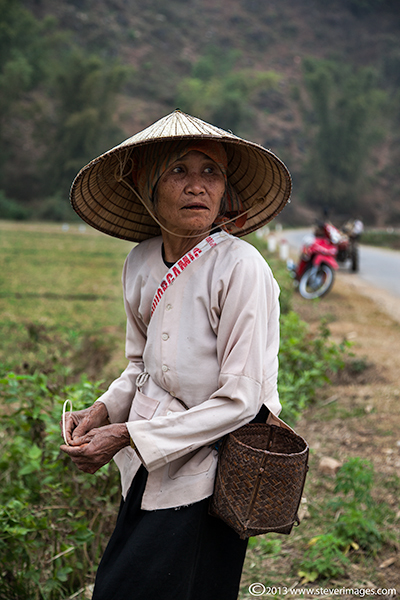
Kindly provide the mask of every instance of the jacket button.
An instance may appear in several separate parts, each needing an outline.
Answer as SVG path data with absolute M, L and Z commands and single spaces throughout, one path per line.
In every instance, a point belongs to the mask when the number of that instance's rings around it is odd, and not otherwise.
M 166 306 L 166 310 L 171 310 L 172 309 L 172 305 L 171 304 L 167 304 Z
M 167 333 L 163 333 L 162 336 L 161 336 L 164 341 L 168 340 L 169 339 L 169 335 Z
M 166 365 L 162 365 L 162 370 L 163 372 L 167 372 L 168 371 L 168 367 Z

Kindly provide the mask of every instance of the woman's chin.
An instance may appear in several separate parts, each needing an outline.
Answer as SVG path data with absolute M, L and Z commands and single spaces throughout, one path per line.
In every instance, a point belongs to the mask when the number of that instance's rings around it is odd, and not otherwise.
M 193 217 L 181 221 L 177 223 L 166 223 L 165 228 L 172 233 L 175 233 L 181 235 L 188 235 L 192 236 L 196 234 L 200 235 L 208 233 L 213 227 L 213 223 L 209 220 L 194 218 Z

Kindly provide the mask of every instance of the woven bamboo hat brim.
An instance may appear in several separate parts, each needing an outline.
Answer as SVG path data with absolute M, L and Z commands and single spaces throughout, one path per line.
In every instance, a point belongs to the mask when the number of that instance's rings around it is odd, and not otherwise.
M 288 169 L 272 152 L 257 144 L 245 140 L 230 133 L 180 111 L 176 110 L 92 161 L 79 172 L 71 187 L 70 198 L 72 206 L 77 213 L 86 223 L 105 233 L 118 238 L 138 242 L 161 234 L 160 228 L 149 212 L 134 186 L 132 175 L 133 156 L 148 144 L 166 144 L 180 140 L 210 139 L 223 143 L 228 159 L 227 177 L 239 196 L 247 213 L 247 221 L 241 229 L 231 223 L 230 233 L 237 236 L 243 236 L 261 227 L 276 217 L 289 200 L 291 189 L 291 179 Z

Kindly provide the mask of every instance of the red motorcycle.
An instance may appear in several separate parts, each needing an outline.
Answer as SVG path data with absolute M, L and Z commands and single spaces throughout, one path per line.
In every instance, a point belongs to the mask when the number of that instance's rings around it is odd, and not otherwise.
M 318 223 L 314 235 L 307 236 L 303 241 L 303 244 L 298 265 L 288 260 L 288 267 L 293 277 L 298 284 L 298 288 L 302 297 L 306 299 L 313 299 L 321 297 L 327 294 L 333 286 L 335 276 L 335 272 L 339 267 L 337 260 L 347 260 L 348 256 L 349 238 L 341 233 L 338 229 L 331 225 L 326 223 Z

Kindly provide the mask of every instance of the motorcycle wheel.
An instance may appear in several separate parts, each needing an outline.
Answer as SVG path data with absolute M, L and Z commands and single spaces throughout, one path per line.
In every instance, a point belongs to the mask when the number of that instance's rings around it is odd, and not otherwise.
M 299 283 L 299 291 L 302 297 L 306 299 L 314 299 L 319 298 L 327 294 L 330 290 L 334 282 L 334 278 L 335 274 L 333 269 L 326 264 L 322 263 L 317 269 L 309 268 L 302 276 Z

